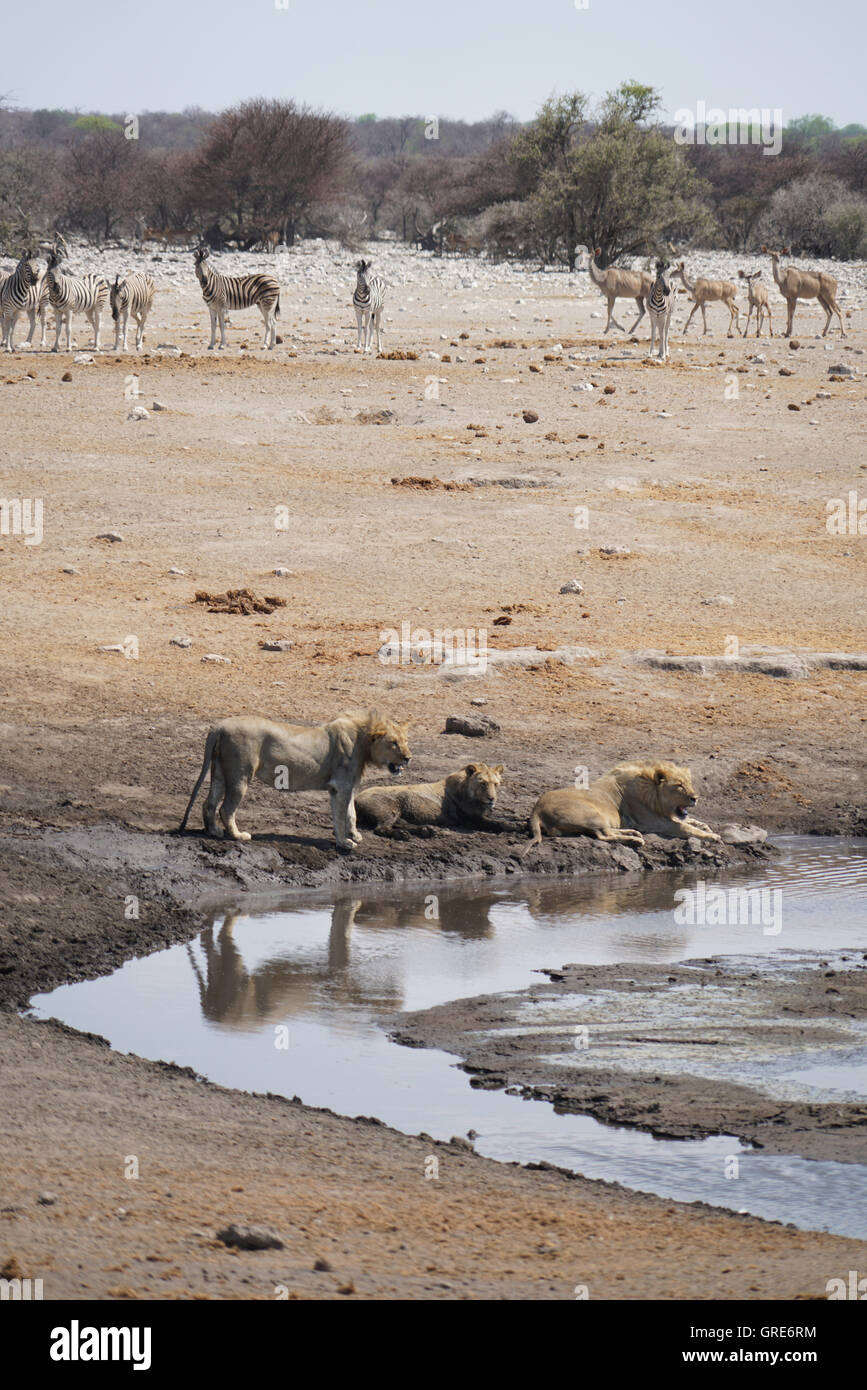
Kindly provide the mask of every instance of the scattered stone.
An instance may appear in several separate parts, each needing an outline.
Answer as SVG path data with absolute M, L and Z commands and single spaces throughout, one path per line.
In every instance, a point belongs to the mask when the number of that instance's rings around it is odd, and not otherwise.
M 178 576 L 184 576 L 186 572 L 182 569 L 177 567 L 172 567 L 168 571 L 169 575 Z
M 607 546 L 598 548 L 600 555 L 604 557 L 613 557 L 626 556 L 632 553 L 630 548 L 623 546 Z
M 185 649 L 192 646 L 192 639 L 187 636 L 183 636 L 170 639 L 170 645 Z
M 123 537 L 119 534 L 113 532 L 99 533 L 96 538 L 98 540 L 105 540 L 114 543 L 119 543 L 123 541 Z
M 127 419 L 131 421 L 141 421 L 150 418 L 150 413 L 144 406 L 134 406 L 128 413 Z
M 68 371 L 63 374 L 61 378 L 61 382 L 66 383 L 71 383 L 73 379 L 71 373 Z
M 794 375 L 793 370 L 782 366 L 779 370 L 779 375 L 786 377 L 790 377 Z
M 74 355 L 73 360 L 73 365 L 91 365 L 94 361 L 93 355 L 86 352 L 79 352 Z
M 796 351 L 800 349 L 801 345 L 800 341 L 795 339 L 790 339 L 788 345 L 789 349 Z
M 156 400 L 152 401 L 152 411 L 159 412 L 165 411 L 169 408 L 164 404 Z
M 276 567 L 273 572 L 274 575 L 278 577 L 291 577 L 292 571 L 285 567 Z
M 489 737 L 500 732 L 500 726 L 491 717 L 480 715 L 474 718 L 458 716 L 449 716 L 446 720 L 444 732 L 448 734 L 458 734 L 468 737 Z
M 313 1268 L 314 1272 L 333 1272 L 333 1267 L 327 1259 L 321 1257 L 316 1259 Z
M 69 575 L 77 576 L 81 574 L 80 570 L 76 568 L 71 566 L 66 566 L 68 567 L 63 567 L 62 572 Z
M 204 655 L 201 659 L 203 663 L 212 663 L 231 664 L 231 659 L 223 655 L 211 653 Z
M 48 1206 L 55 1205 L 58 1199 L 55 1193 L 48 1191 L 43 1191 L 37 1198 L 38 1204 Z
M 766 360 L 766 355 L 763 353 L 757 353 L 749 359 L 752 363 L 759 365 L 765 364 Z
M 606 395 L 611 395 L 616 392 L 616 388 L 613 384 L 609 384 L 604 387 L 603 392 Z
M 852 367 L 845 364 L 835 364 L 829 366 L 827 370 L 829 374 L 842 377 L 855 378 L 856 372 Z
M 721 828 L 720 835 L 724 843 L 731 845 L 760 844 L 766 840 L 768 832 L 764 829 L 755 825 L 743 826 L 735 824 L 730 824 Z
M 798 404 L 794 404 L 790 403 L 788 406 L 788 410 L 797 412 L 800 411 L 800 407 Z
M 733 605 L 733 600 L 730 596 L 724 595 L 718 595 L 700 600 L 703 606 L 729 606 Z
M 290 639 L 277 638 L 279 639 L 269 639 L 260 641 L 259 645 L 262 650 L 272 652 L 286 652 L 292 649 L 293 643 Z
M 571 579 L 558 589 L 560 594 L 580 594 L 584 592 L 584 585 L 576 579 Z
M 246 1250 L 284 1249 L 284 1243 L 272 1228 L 233 1223 L 217 1233 L 217 1239 L 228 1246 Z
M 575 385 L 573 388 L 576 391 L 592 392 L 595 388 L 591 382 L 582 382 Z
M 525 423 L 534 423 L 538 421 L 539 417 L 538 413 L 536 411 L 529 409 L 525 409 L 522 413 L 522 417 Z

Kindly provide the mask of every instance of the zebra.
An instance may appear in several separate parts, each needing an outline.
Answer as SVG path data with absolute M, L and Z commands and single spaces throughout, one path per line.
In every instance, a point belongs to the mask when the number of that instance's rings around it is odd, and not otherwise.
M 110 289 L 110 303 L 112 316 L 115 322 L 115 335 L 114 352 L 118 351 L 121 338 L 124 352 L 127 352 L 127 334 L 128 318 L 131 312 L 136 324 L 136 349 L 141 350 L 146 320 L 151 308 L 155 291 L 155 283 L 151 276 L 141 273 L 134 273 L 121 280 L 119 274 Z
M 49 255 L 46 277 L 50 304 L 55 314 L 56 338 L 51 352 L 58 352 L 64 321 L 66 326 L 66 350 L 71 351 L 71 323 L 74 312 L 84 313 L 91 324 L 94 334 L 94 350 L 99 351 L 100 318 L 109 294 L 109 285 L 103 278 L 93 274 L 77 277 L 68 276 L 58 269 L 63 253 L 55 248 Z
M 27 312 L 30 322 L 30 332 L 26 341 L 29 346 L 33 337 L 37 313 L 42 315 L 42 347 L 45 341 L 44 276 L 34 267 L 32 250 L 26 248 L 13 272 L 7 274 L 0 285 L 0 320 L 2 324 L 2 344 L 8 352 L 12 352 L 15 327 L 20 313 Z
M 668 340 L 675 295 L 670 279 L 666 274 L 670 263 L 657 259 L 656 266 L 656 276 L 647 299 L 647 308 L 649 313 L 651 333 L 649 355 L 653 355 L 654 338 L 658 334 L 659 339 L 658 360 L 665 361 L 669 357 Z
M 355 310 L 357 322 L 357 338 L 356 351 L 370 352 L 374 326 L 377 334 L 377 353 L 381 353 L 381 323 L 384 304 L 386 284 L 380 276 L 370 276 L 371 263 L 361 259 L 355 265 L 357 279 L 352 301 Z
M 274 277 L 261 273 L 239 276 L 229 276 L 216 271 L 207 263 L 211 248 L 201 243 L 194 252 L 195 272 L 201 286 L 204 300 L 209 309 L 211 326 L 211 340 L 208 346 L 209 351 L 214 349 L 218 321 L 221 335 L 220 349 L 226 346 L 225 324 L 227 311 L 257 306 L 262 314 L 265 326 L 264 348 L 272 350 L 276 342 L 276 320 L 280 312 L 280 285 Z

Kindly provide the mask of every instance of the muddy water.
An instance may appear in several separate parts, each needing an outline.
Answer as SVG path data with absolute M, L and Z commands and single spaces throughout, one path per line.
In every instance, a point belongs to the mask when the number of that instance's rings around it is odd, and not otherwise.
M 667 1141 L 577 1115 L 558 1115 L 546 1104 L 473 1088 L 452 1057 L 435 1049 L 402 1048 L 387 1037 L 386 1025 L 394 1013 L 527 986 L 542 967 L 566 963 L 667 962 L 721 954 L 755 960 L 766 973 L 783 962 L 867 949 L 867 841 L 781 839 L 781 856 L 757 874 L 729 873 L 720 883 L 779 891 L 779 920 L 684 926 L 675 916 L 677 890 L 696 886 L 689 875 L 660 874 L 453 888 L 375 896 L 367 890 L 331 903 L 294 902 L 276 909 L 220 912 L 196 940 L 126 964 L 108 978 L 65 987 L 31 1001 L 32 1012 L 105 1036 L 119 1050 L 176 1062 L 224 1085 L 285 1095 L 350 1115 L 373 1115 L 397 1129 L 444 1139 L 474 1131 L 476 1151 L 501 1160 L 548 1161 L 584 1174 L 682 1200 L 699 1200 L 811 1228 L 867 1237 L 867 1217 L 861 1201 L 867 1166 L 758 1154 L 725 1135 L 699 1141 Z M 865 1058 L 855 1053 L 798 1071 L 797 1058 L 787 1074 L 816 1100 L 867 1095 Z M 732 1157 L 738 1158 L 738 1181 L 731 1181 Z

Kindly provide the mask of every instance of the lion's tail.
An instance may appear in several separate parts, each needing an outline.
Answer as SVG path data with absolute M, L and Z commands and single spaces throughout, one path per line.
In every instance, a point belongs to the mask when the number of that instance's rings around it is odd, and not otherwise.
M 188 818 L 215 754 L 218 750 L 218 745 L 220 734 L 220 729 L 209 731 L 206 741 L 203 762 L 199 777 L 195 785 L 178 830 L 182 833 L 186 828 Z
M 530 842 L 522 852 L 522 857 L 529 855 L 542 841 L 542 836 L 541 821 L 538 811 L 535 807 L 529 819 L 528 825 L 532 838 Z

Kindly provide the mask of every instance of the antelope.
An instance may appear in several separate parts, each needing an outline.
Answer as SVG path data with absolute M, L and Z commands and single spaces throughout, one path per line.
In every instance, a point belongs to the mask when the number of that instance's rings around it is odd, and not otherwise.
M 159 242 L 164 250 L 170 246 L 182 245 L 185 250 L 198 240 L 198 234 L 195 230 L 145 227 L 140 238 L 142 243 L 151 242 Z
M 822 337 L 826 336 L 833 314 L 837 315 L 842 336 L 846 336 L 842 315 L 836 300 L 837 281 L 834 276 L 818 271 L 801 271 L 789 265 L 781 272 L 779 268 L 779 255 L 791 255 L 790 249 L 785 246 L 781 252 L 772 251 L 763 245 L 762 250 L 772 258 L 774 279 L 787 303 L 788 315 L 784 337 L 791 337 L 795 309 L 798 299 L 817 299 L 827 315 Z
M 617 297 L 633 298 L 638 306 L 639 315 L 628 334 L 632 336 L 645 313 L 645 301 L 655 278 L 649 271 L 630 271 L 611 266 L 602 272 L 597 263 L 597 259 L 601 254 L 600 248 L 596 248 L 588 261 L 588 270 L 592 281 L 607 299 L 608 315 L 605 331 L 607 335 L 612 323 L 620 332 L 627 332 L 613 317 L 613 308 Z
M 737 287 L 731 282 L 699 278 L 692 282 L 688 280 L 685 271 L 685 262 L 681 259 L 672 274 L 679 277 L 687 291 L 693 296 L 694 306 L 683 329 L 684 336 L 696 311 L 701 308 L 705 335 L 708 331 L 706 316 L 706 305 L 711 302 L 724 302 L 730 313 L 730 323 L 727 337 L 733 337 L 732 327 L 733 323 L 739 330 L 739 311 L 735 302 Z
M 768 319 L 770 336 L 773 337 L 772 320 L 767 289 L 760 283 L 761 271 L 755 271 L 749 274 L 739 269 L 738 276 L 746 282 L 748 295 L 748 312 L 743 337 L 747 336 L 751 314 L 755 307 L 757 323 L 756 338 L 760 336 L 762 321 L 766 312 Z

